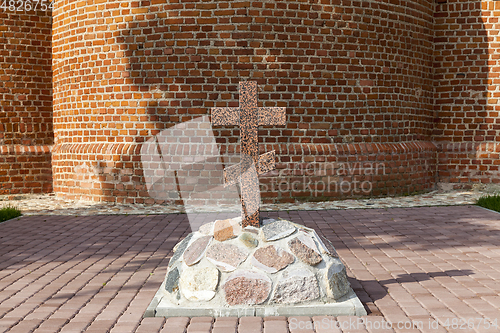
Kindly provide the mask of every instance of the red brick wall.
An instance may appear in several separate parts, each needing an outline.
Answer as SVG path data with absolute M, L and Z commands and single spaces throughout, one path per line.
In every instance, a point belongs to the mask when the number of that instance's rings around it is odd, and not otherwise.
M 34 10 L 23 10 L 15 11 L 0 9 L 0 194 L 40 193 L 52 191 L 52 185 L 50 149 L 53 143 L 52 110 L 51 29 L 52 20 L 50 11 Z
M 210 107 L 238 106 L 238 81 L 256 79 L 261 90 L 259 94 L 260 106 L 281 106 L 287 108 L 287 125 L 264 127 L 259 131 L 262 151 L 277 148 L 279 170 L 261 180 L 262 195 L 269 200 L 288 200 L 292 197 L 305 198 L 311 188 L 318 198 L 397 194 L 430 189 L 434 185 L 436 148 L 430 141 L 433 121 L 433 24 L 434 2 L 425 0 L 389 2 L 333 0 L 310 3 L 298 1 L 56 1 L 53 24 L 54 106 L 55 147 L 53 152 L 54 190 L 61 196 L 98 200 L 141 202 L 149 198 L 140 152 L 144 142 L 177 125 L 210 114 Z M 269 184 L 292 180 L 289 175 L 298 162 L 316 171 L 307 175 L 308 189 L 274 191 Z M 240 131 L 235 127 L 213 129 L 213 134 L 222 152 L 235 150 Z M 324 177 L 330 177 L 330 182 L 350 182 L 369 181 L 372 187 L 368 192 L 320 190 Z M 366 163 L 378 163 L 380 175 L 356 174 L 356 169 L 367 169 Z M 338 172 L 342 168 L 349 170 L 346 175 Z M 220 161 L 215 168 L 221 176 Z
M 499 82 L 498 65 L 499 40 L 498 33 L 499 25 L 500 3 L 496 1 L 468 1 L 449 0 L 437 2 L 435 15 L 435 126 L 433 136 L 439 147 L 438 164 L 438 182 L 450 183 L 456 187 L 470 187 L 472 183 L 500 183 L 499 170 L 500 134 L 499 106 L 498 99 L 500 95 L 498 87 Z
M 266 145 L 268 149 L 276 148 L 278 156 L 277 169 L 261 179 L 262 202 L 272 202 L 276 200 L 282 202 L 292 202 L 296 199 L 303 200 L 323 201 L 350 197 L 377 196 L 409 194 L 430 190 L 434 186 L 436 146 L 429 142 L 417 141 L 415 142 L 378 144 L 371 143 L 326 145 L 301 145 L 297 144 L 274 146 Z

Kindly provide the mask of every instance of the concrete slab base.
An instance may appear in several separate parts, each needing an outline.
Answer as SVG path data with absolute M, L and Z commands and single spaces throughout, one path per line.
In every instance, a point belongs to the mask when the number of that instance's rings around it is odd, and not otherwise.
M 164 287 L 164 282 L 159 289 L 145 312 L 144 317 L 206 317 L 236 317 L 255 316 L 259 317 L 274 316 L 352 316 L 365 316 L 367 313 L 362 303 L 352 289 L 348 294 L 344 296 L 335 303 L 329 303 L 313 302 L 306 305 L 274 305 L 240 306 L 209 308 L 203 308 L 196 305 L 192 307 L 184 307 L 172 304 L 167 299 L 162 291 Z

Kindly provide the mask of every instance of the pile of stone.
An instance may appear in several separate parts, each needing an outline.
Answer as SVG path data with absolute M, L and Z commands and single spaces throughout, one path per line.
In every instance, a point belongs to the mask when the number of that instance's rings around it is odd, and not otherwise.
M 271 219 L 264 220 L 261 228 L 249 227 L 241 228 L 241 218 L 214 221 L 201 226 L 198 231 L 190 234 L 174 247 L 174 254 L 170 261 L 166 277 L 155 300 L 151 303 L 149 315 L 172 316 L 181 314 L 190 316 L 203 315 L 221 316 L 226 315 L 259 315 L 259 311 L 268 315 L 276 314 L 276 310 L 291 305 L 300 305 L 336 303 L 354 298 L 359 302 L 350 287 L 344 266 L 334 251 L 330 252 L 313 229 L 281 219 L 277 220 Z M 356 303 L 357 307 L 352 314 L 364 314 L 361 303 Z M 206 309 L 203 311 L 192 311 L 196 309 Z M 174 311 L 184 309 L 188 312 Z

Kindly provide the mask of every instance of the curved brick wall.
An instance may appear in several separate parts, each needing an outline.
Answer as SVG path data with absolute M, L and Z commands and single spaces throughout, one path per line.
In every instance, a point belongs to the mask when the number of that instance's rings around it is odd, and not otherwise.
M 51 158 L 50 151 L 53 142 L 52 113 L 51 26 L 52 21 L 50 12 L 45 11 L 11 12 L 0 9 L 0 195 L 52 192 Z
M 470 187 L 473 183 L 500 184 L 499 160 L 500 146 L 500 124 L 499 115 L 500 105 L 498 100 L 500 96 L 498 64 L 498 52 L 500 51 L 498 31 L 500 27 L 498 20 L 500 13 L 499 3 L 495 1 L 467 1 L 449 0 L 436 5 L 435 33 L 436 63 L 435 79 L 436 91 L 435 96 L 436 122 L 433 138 L 439 146 L 439 157 L 438 181 L 458 187 Z
M 434 185 L 436 146 L 430 143 L 433 120 L 433 22 L 434 5 L 432 1 L 399 1 L 396 5 L 388 2 L 322 1 L 320 5 L 301 1 L 179 1 L 56 1 L 53 19 L 54 118 L 55 145 L 53 152 L 54 190 L 58 195 L 96 200 L 150 202 L 143 163 L 143 143 L 181 123 L 209 114 L 210 107 L 238 106 L 238 81 L 257 80 L 261 89 L 259 96 L 260 106 L 287 106 L 287 125 L 260 128 L 261 151 L 277 150 L 278 170 L 261 179 L 262 196 L 271 201 L 306 197 L 312 191 L 317 198 L 399 194 L 429 189 Z M 236 126 L 212 130 L 221 152 L 234 151 L 239 132 Z M 367 181 L 372 185 L 369 192 L 321 188 L 322 184 Z M 271 183 L 293 183 L 302 171 L 307 188 L 271 189 Z M 215 166 L 214 173 L 210 177 L 219 177 L 221 169 Z M 378 174 L 370 174 L 366 170 L 378 166 Z

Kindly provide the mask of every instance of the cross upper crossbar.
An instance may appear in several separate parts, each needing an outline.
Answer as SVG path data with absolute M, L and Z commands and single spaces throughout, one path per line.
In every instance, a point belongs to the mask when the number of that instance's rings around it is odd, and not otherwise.
M 242 215 L 243 227 L 250 226 L 260 227 L 260 193 L 258 175 L 275 169 L 275 150 L 258 156 L 258 126 L 269 125 L 285 125 L 286 119 L 286 107 L 258 107 L 257 83 L 252 81 L 239 82 L 239 107 L 235 108 L 211 108 L 212 126 L 240 126 L 240 163 L 227 168 L 224 171 L 225 186 L 238 182 L 240 183 L 241 193 Z

